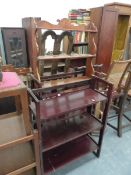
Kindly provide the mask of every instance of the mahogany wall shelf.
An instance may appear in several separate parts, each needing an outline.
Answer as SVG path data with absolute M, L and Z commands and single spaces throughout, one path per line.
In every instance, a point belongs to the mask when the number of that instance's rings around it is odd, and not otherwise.
M 29 104 L 31 115 L 32 123 L 35 123 L 36 128 L 36 124 L 40 134 L 39 140 L 40 138 L 41 161 L 41 165 L 45 173 L 48 173 L 61 166 L 81 156 L 90 152 L 94 152 L 98 158 L 100 154 L 106 121 L 107 116 L 112 92 L 112 84 L 108 83 L 107 82 L 96 77 L 95 77 L 90 80 L 90 85 L 86 86 L 87 84 L 87 80 L 85 81 L 85 85 L 79 88 L 81 89 L 72 88 L 70 92 L 65 92 L 53 93 L 53 87 L 52 90 L 47 88 L 33 89 L 35 90 L 28 89 L 29 96 L 30 102 L 30 106 Z M 94 111 L 95 105 L 100 102 L 105 102 L 105 107 L 103 111 L 103 116 L 101 120 L 96 117 Z M 96 89 L 99 82 L 100 82 L 108 87 L 107 94 L 103 94 Z M 94 140 L 91 133 L 95 131 L 99 131 L 98 141 Z
M 72 83 L 72 79 L 69 79 L 72 76 L 64 77 L 65 78 L 63 79 L 68 78 L 67 82 L 61 79 L 61 82 L 59 82 L 59 77 L 55 77 L 55 81 L 50 83 L 50 85 L 44 81 L 41 77 L 47 78 L 45 77 L 49 75 L 51 75 L 53 80 L 54 75 L 64 73 L 68 73 L 73 71 L 71 70 L 76 70 L 76 68 L 84 66 L 85 68 L 85 72 L 81 76 L 85 75 L 88 79 L 94 72 L 92 64 L 92 60 L 95 58 L 96 54 L 96 45 L 94 41 L 94 36 L 97 32 L 97 29 L 94 24 L 90 21 L 89 23 L 85 24 L 81 24 L 77 26 L 73 24 L 72 24 L 70 20 L 65 18 L 60 20 L 57 20 L 57 24 L 53 24 L 47 21 L 42 21 L 41 18 L 25 18 L 23 19 L 22 20 L 22 24 L 25 29 L 27 34 L 28 46 L 30 61 L 31 66 L 35 77 L 39 82 L 39 86 L 48 88 L 50 86 L 54 86 L 54 84 L 63 84 Z M 84 32 L 88 34 L 88 38 L 89 42 L 84 44 L 89 46 L 89 54 L 72 54 L 73 41 L 73 37 L 72 33 L 73 31 L 77 31 L 81 33 Z M 47 41 L 48 36 L 51 36 L 52 40 L 50 43 L 53 42 L 53 50 L 47 52 L 48 48 L 47 46 L 48 40 Z M 77 78 L 75 76 L 74 81 L 74 82 L 78 82 Z M 59 33 L 58 35 L 56 30 L 60 30 L 60 35 Z M 66 44 L 64 46 L 65 40 L 67 40 Z M 81 77 L 81 81 L 83 80 Z M 63 49 L 62 47 L 63 44 Z M 85 76 L 84 79 L 85 81 Z

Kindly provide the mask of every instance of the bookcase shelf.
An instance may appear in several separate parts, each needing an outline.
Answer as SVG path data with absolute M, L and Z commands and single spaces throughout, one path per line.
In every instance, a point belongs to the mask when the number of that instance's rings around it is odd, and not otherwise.
M 84 155 L 94 151 L 98 149 L 98 147 L 88 136 L 84 136 L 80 138 L 68 143 L 69 144 L 64 145 L 60 147 L 45 153 L 45 155 L 43 154 L 44 163 L 44 169 L 47 174 L 52 171 L 57 169 L 72 161 L 77 159 L 82 156 L 84 156 Z M 45 157 L 47 158 L 44 159 L 44 157 Z
M 81 54 L 73 53 L 70 55 L 65 54 L 55 55 L 51 55 L 39 56 L 37 57 L 37 61 L 39 61 L 44 60 L 42 61 L 49 60 L 58 60 L 61 59 L 59 60 L 66 59 L 70 59 L 71 60 L 75 59 L 79 59 L 94 58 L 95 57 L 95 53 L 94 55 L 90 54 Z
M 58 96 L 55 98 L 45 100 L 40 103 L 40 119 L 43 120 L 55 118 L 64 114 L 66 114 L 72 111 L 74 111 L 85 107 L 96 103 L 100 101 L 108 100 L 106 98 L 106 97 L 95 91 L 91 89 L 87 89 L 83 90 L 80 90 L 72 93 L 68 93 L 63 95 Z
M 55 126 L 48 130 L 43 129 L 42 133 L 43 137 L 43 150 L 41 151 L 45 152 L 64 144 L 69 142 L 80 137 L 85 135 L 93 131 L 94 130 L 99 130 L 102 126 L 102 124 L 94 118 L 94 117 L 87 114 L 84 114 L 79 118 L 76 117 L 76 120 L 74 117 L 75 122 L 69 121 L 68 122 L 68 126 L 66 126 L 66 122 L 64 121 L 61 122 L 59 126 L 59 124 Z
M 40 146 L 42 158 L 41 162 L 41 166 L 44 168 L 43 172 L 46 173 L 53 171 L 66 163 L 78 158 L 83 155 L 95 151 L 96 156 L 99 157 L 105 128 L 109 105 L 111 98 L 112 89 L 112 85 L 109 83 L 96 77 L 95 77 L 90 80 L 90 85 L 87 86 L 87 80 L 84 85 L 78 89 L 72 87 L 69 92 L 67 91 L 63 91 L 58 93 L 56 89 L 60 87 L 55 88 L 55 92 L 53 94 L 53 89 L 38 88 L 33 90 L 29 89 L 28 92 L 29 94 L 31 114 L 33 120 L 36 124 L 38 128 L 40 135 L 40 140 L 41 146 Z M 103 116 L 101 120 L 95 117 L 95 105 L 100 102 L 100 103 L 104 103 Z M 98 80 L 108 86 L 107 94 L 102 94 L 95 89 L 95 84 L 99 85 L 98 84 Z M 98 142 L 90 134 L 95 131 L 98 131 Z M 91 85 L 93 82 L 93 88 Z

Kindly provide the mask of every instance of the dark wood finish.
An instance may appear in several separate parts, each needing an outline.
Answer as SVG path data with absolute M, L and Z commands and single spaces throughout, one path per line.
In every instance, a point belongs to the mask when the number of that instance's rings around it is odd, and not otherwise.
M 41 120 L 45 120 L 56 117 L 57 115 L 57 117 L 75 110 L 80 109 L 87 106 L 97 103 L 97 102 L 106 100 L 106 97 L 105 97 L 99 93 L 94 91 L 95 90 L 89 89 L 84 89 L 86 90 L 82 90 L 70 93 L 64 94 L 65 95 L 58 94 L 58 97 L 50 99 L 48 100 L 47 98 L 46 102 L 42 101 L 40 103 L 40 118 Z
M 32 123 L 36 124 L 40 134 L 39 137 L 40 141 L 41 159 L 41 166 L 45 165 L 43 172 L 49 171 L 54 169 L 89 152 L 95 151 L 96 156 L 100 157 L 100 154 L 104 132 L 106 124 L 109 106 L 111 99 L 113 85 L 97 77 L 93 77 L 90 81 L 90 84 L 87 84 L 87 79 L 82 86 L 78 85 L 77 89 L 75 84 L 74 87 L 67 87 L 71 84 L 65 85 L 65 93 L 63 90 L 62 93 L 55 91 L 60 88 L 58 85 L 56 89 L 56 87 L 36 89 L 32 90 L 28 89 L 29 96 L 30 102 L 30 112 L 33 118 Z M 102 120 L 97 119 L 94 115 L 94 106 L 99 102 L 105 102 L 105 107 L 103 112 L 103 116 Z M 95 88 L 98 87 L 98 81 L 107 86 L 107 92 L 105 95 L 100 92 Z M 98 138 L 98 142 L 95 141 L 90 134 L 96 130 L 100 131 Z M 53 89 L 54 88 L 55 92 L 53 94 Z
M 98 49 L 97 50 L 96 60 L 96 64 L 103 64 L 102 72 L 107 72 L 111 63 L 112 52 L 114 41 L 115 34 L 118 14 L 117 14 L 116 10 L 111 9 L 107 7 L 101 8 L 103 7 L 99 8 L 92 9 L 91 18 L 98 27 L 99 25 L 98 32 L 98 37 L 95 39 L 98 41 L 96 41 Z M 98 17 L 95 19 L 96 15 Z M 109 24 L 109 20 L 111 21 Z
M 44 160 L 44 164 L 45 172 L 53 171 L 51 170 L 54 169 L 54 170 L 62 166 L 63 166 L 71 161 L 75 160 L 84 155 L 94 151 L 98 149 L 97 145 L 91 140 L 90 139 L 87 135 L 76 140 L 65 145 L 55 149 L 56 150 L 52 150 L 49 152 L 45 153 L 46 160 L 45 158 Z M 49 165 L 47 165 L 50 160 L 51 163 L 53 168 L 49 167 Z
M 97 8 L 92 8 L 91 11 L 91 15 L 90 16 L 91 22 L 92 20 L 97 28 L 98 32 L 94 37 L 96 45 L 98 45 L 100 32 L 99 32 L 101 27 L 102 17 L 102 9 L 103 11 L 102 7 L 95 7 Z
M 117 13 L 114 9 L 114 11 L 109 9 L 104 8 L 103 13 L 103 17 L 101 27 L 101 31 L 103 31 L 104 32 L 100 33 L 99 42 L 98 51 L 97 55 L 96 64 L 103 64 L 104 66 L 103 65 L 104 72 L 108 72 L 107 71 L 109 68 L 111 61 L 113 45 L 116 27 Z M 111 22 L 110 24 L 108 20 L 112 21 Z
M 78 119 L 74 117 L 75 121 L 76 122 L 73 122 L 69 121 L 68 124 L 65 124 L 65 122 L 61 122 L 61 125 L 58 127 L 57 125 L 48 130 L 44 129 L 43 129 L 42 133 L 43 137 L 43 152 L 45 152 L 52 149 L 69 142 L 82 136 L 92 132 L 92 131 L 96 130 L 100 130 L 100 129 L 102 126 L 100 122 L 96 120 L 93 116 L 87 116 L 87 114 L 83 114 L 82 113 L 81 118 Z
M 96 38 L 97 48 L 98 46 L 96 57 L 96 63 L 99 64 L 103 64 L 103 66 L 102 71 L 106 73 L 108 72 L 110 65 L 113 60 L 113 53 L 115 50 L 116 48 L 116 52 L 121 50 L 121 54 L 120 58 L 118 55 L 117 59 L 130 59 L 125 57 L 126 47 L 128 47 L 127 44 L 127 39 L 129 36 L 130 17 L 131 13 L 130 12 L 131 8 L 130 5 L 126 4 L 116 3 L 110 3 L 112 4 L 107 4 L 102 7 L 94 8 L 91 11 L 91 19 L 97 27 L 98 29 L 98 33 Z M 123 26 L 127 25 L 127 29 L 120 32 L 119 19 L 126 18 L 128 18 L 129 19 L 127 23 L 128 24 L 124 24 L 124 21 L 121 21 L 121 25 L 123 22 Z M 120 40 L 123 46 L 119 47 L 117 51 L 117 49 L 116 47 L 118 43 L 117 44 L 118 34 L 119 36 L 119 42 Z M 122 54 L 122 49 L 124 52 L 124 54 Z M 120 37 L 123 35 L 123 38 Z

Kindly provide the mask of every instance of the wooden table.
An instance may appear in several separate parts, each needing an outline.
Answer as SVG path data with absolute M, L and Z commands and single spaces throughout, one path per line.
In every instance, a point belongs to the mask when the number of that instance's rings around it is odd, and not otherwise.
M 27 93 L 27 88 L 14 71 L 13 74 L 14 74 L 17 79 L 18 77 L 19 83 L 17 86 L 4 88 L 0 88 L 0 98 L 8 97 L 13 96 L 15 97 L 16 107 L 16 109 L 19 115 L 21 113 L 23 114 L 23 118 L 26 131 L 26 132 L 28 136 L 31 132 L 31 130 L 29 118 L 28 100 Z

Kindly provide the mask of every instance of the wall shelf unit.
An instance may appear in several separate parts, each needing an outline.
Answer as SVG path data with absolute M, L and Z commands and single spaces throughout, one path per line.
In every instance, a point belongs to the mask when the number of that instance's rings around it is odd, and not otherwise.
M 35 77 L 38 81 L 37 80 L 37 85 L 39 81 L 39 86 L 42 87 L 46 87 L 48 88 L 52 83 L 52 86 L 55 85 L 63 84 L 71 82 L 71 83 L 76 81 L 81 81 L 87 77 L 89 80 L 91 76 L 94 72 L 92 64 L 92 61 L 95 57 L 96 50 L 96 46 L 94 40 L 94 35 L 96 34 L 97 30 L 97 29 L 94 24 L 90 21 L 89 23 L 85 25 L 81 24 L 77 26 L 73 25 L 70 21 L 70 20 L 65 18 L 60 20 L 59 19 L 57 24 L 52 24 L 46 21 L 42 21 L 41 19 L 37 18 L 25 18 L 21 21 L 23 22 L 23 26 L 26 30 L 27 33 L 29 46 L 33 48 L 29 51 L 30 53 L 30 60 Z M 74 53 L 72 52 L 73 40 L 72 32 L 74 32 L 75 31 L 84 32 L 88 34 L 89 38 L 89 44 L 88 42 L 89 49 L 89 53 L 82 54 Z M 46 40 L 48 36 L 51 36 L 54 41 L 53 50 L 50 54 L 46 54 L 45 49 L 46 51 Z M 65 53 L 64 48 L 61 52 L 61 45 L 63 41 L 64 43 L 65 36 L 68 40 L 68 45 Z M 81 80 L 80 79 L 77 75 L 76 69 L 77 70 L 82 67 L 84 67 L 84 68 L 81 73 Z M 49 71 L 50 75 L 49 73 L 46 77 L 44 71 L 45 69 Z M 56 30 L 61 32 L 59 35 L 55 32 Z M 42 30 L 47 30 L 43 33 L 42 34 Z M 46 78 L 47 82 L 43 81 L 43 79 L 45 80 Z M 51 76 L 52 76 L 52 80 L 51 81 Z M 63 73 L 63 78 L 62 76 Z M 50 84 L 49 86 L 47 85 Z

